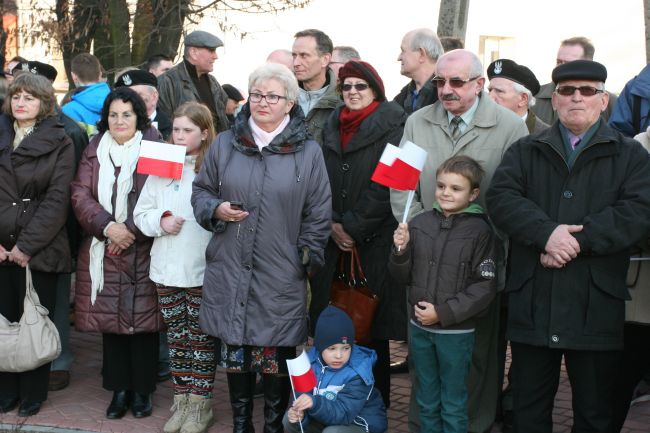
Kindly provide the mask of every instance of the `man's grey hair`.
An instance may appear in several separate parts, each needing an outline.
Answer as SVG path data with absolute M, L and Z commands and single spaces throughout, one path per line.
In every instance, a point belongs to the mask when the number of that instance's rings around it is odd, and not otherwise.
M 360 60 L 361 57 L 358 51 L 354 48 L 350 46 L 336 46 L 332 51 L 338 51 L 339 55 L 346 61 L 344 63 L 350 60 Z
M 436 33 L 432 30 L 428 28 L 419 28 L 411 31 L 410 48 L 415 51 L 422 48 L 430 59 L 435 62 L 444 52 L 442 45 Z
M 471 54 L 471 63 L 469 73 L 470 76 L 467 78 L 479 77 L 484 77 L 483 70 L 483 66 L 480 59 L 477 55 L 472 52 L 465 50 Z
M 266 63 L 254 70 L 249 77 L 248 91 L 250 92 L 254 85 L 261 82 L 273 79 L 281 83 L 285 90 L 287 99 L 293 101 L 297 100 L 299 92 L 299 86 L 294 73 L 285 66 L 277 63 Z
M 536 101 L 535 97 L 533 96 L 531 91 L 527 88 L 521 84 L 513 81 L 513 83 L 512 81 L 514 91 L 520 94 L 524 93 L 528 95 L 528 108 L 532 108 L 535 105 Z

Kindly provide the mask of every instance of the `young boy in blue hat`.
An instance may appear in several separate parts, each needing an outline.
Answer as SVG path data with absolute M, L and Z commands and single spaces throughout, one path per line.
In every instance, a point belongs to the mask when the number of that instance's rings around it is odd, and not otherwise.
M 312 393 L 301 394 L 293 403 L 284 418 L 284 427 L 288 432 L 297 433 L 301 431 L 300 422 L 305 433 L 384 433 L 387 429 L 386 412 L 381 395 L 375 390 L 372 369 L 377 357 L 373 350 L 354 344 L 355 332 L 352 320 L 343 310 L 329 305 L 319 316 L 315 329 L 314 346 L 308 353 L 312 368 L 316 375 L 317 385 Z

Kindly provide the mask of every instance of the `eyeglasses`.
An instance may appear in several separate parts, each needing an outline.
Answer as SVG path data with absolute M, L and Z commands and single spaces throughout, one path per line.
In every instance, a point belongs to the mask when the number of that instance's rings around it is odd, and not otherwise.
M 354 86 L 355 90 L 360 92 L 365 90 L 369 88 L 369 84 L 365 83 L 358 83 L 354 84 L 342 84 L 341 86 L 341 90 L 346 92 L 351 91 Z
M 459 88 L 463 87 L 467 83 L 473 81 L 481 77 L 479 76 L 474 77 L 466 80 L 463 80 L 459 78 L 454 78 L 446 79 L 442 77 L 435 76 L 432 80 L 438 89 L 444 87 L 448 81 L 451 88 Z
M 558 94 L 565 96 L 570 96 L 574 95 L 576 89 L 582 96 L 589 97 L 593 96 L 599 93 L 603 93 L 604 91 L 591 86 L 582 86 L 578 87 L 572 86 L 559 86 L 555 89 Z
M 283 96 L 272 94 L 264 95 L 257 93 L 249 93 L 249 98 L 250 102 L 256 103 L 260 103 L 263 99 L 265 99 L 267 103 L 273 105 L 278 103 L 280 99 L 288 99 L 284 96 Z

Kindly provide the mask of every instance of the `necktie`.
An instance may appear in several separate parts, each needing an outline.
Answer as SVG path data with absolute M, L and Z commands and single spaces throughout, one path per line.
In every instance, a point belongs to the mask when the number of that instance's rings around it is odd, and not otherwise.
M 573 136 L 570 141 L 573 148 L 575 150 L 576 147 L 580 144 L 581 140 L 581 138 L 577 136 Z
M 460 116 L 455 116 L 451 121 L 450 123 L 451 135 L 453 142 L 456 143 L 460 137 L 461 133 L 460 128 L 460 123 L 462 120 Z

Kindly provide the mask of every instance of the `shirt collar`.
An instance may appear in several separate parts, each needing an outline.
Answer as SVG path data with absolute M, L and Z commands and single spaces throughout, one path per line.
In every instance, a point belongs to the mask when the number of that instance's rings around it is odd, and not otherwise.
M 460 117 L 465 125 L 469 125 L 473 118 L 475 114 L 479 104 L 480 100 L 480 96 L 477 96 L 472 106 L 464 113 Z M 447 111 L 447 115 L 449 124 L 451 124 L 451 120 L 455 117 L 451 112 Z

